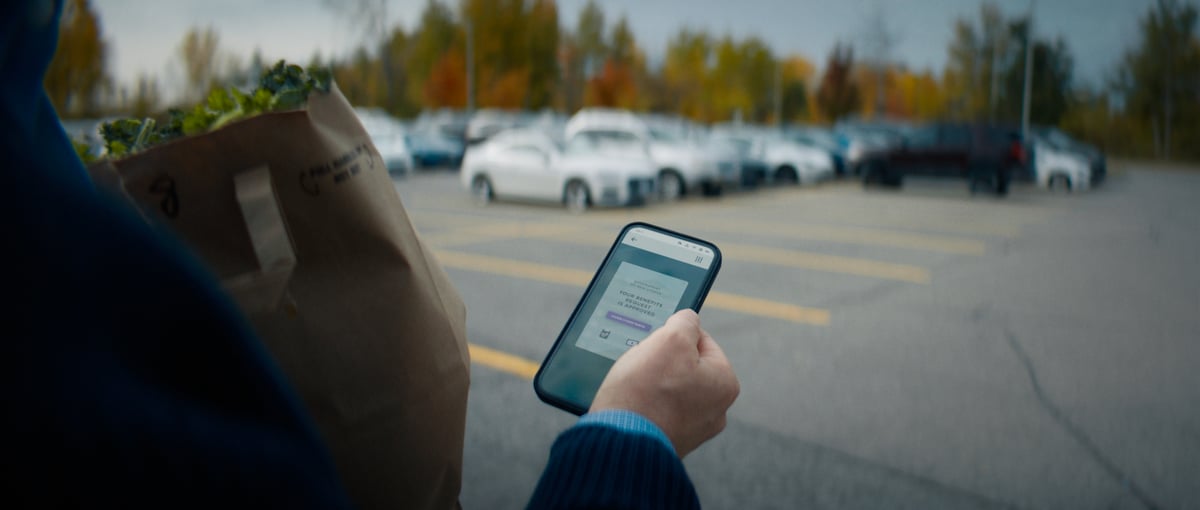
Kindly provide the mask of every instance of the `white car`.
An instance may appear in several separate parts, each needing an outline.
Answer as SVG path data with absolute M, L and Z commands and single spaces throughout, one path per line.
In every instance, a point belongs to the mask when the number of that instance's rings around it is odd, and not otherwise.
M 380 109 L 370 108 L 355 108 L 356 113 L 360 121 L 370 137 L 373 144 L 379 152 L 389 172 L 403 175 L 412 171 L 415 165 L 407 137 L 407 132 L 403 124 Z
M 673 200 L 696 189 L 707 195 L 719 195 L 725 186 L 737 186 L 741 179 L 738 155 L 733 151 L 706 146 L 694 140 L 685 140 L 665 130 L 653 128 L 641 119 L 626 110 L 592 109 L 581 110 L 568 121 L 564 133 L 568 140 L 583 137 L 595 140 L 607 139 L 629 142 L 620 146 L 630 148 L 629 155 L 637 152 L 648 153 L 657 168 L 661 195 L 666 200 Z
M 768 181 L 778 184 L 808 184 L 831 178 L 836 170 L 833 158 L 828 151 L 808 146 L 769 130 L 746 127 L 732 127 L 722 126 L 713 129 L 713 136 L 728 139 L 749 148 L 750 156 L 766 164 Z
M 541 130 L 519 128 L 501 132 L 467 150 L 461 169 L 461 182 L 481 204 L 499 198 L 523 199 L 563 203 L 573 210 L 580 211 L 592 206 L 617 206 L 642 204 L 656 194 L 655 166 L 647 156 L 634 153 L 625 157 L 619 157 L 597 150 L 583 139 L 564 145 Z
M 1069 192 L 1088 189 L 1092 181 L 1091 163 L 1087 156 L 1061 147 L 1040 136 L 1032 136 L 1034 177 L 1038 186 L 1055 191 Z

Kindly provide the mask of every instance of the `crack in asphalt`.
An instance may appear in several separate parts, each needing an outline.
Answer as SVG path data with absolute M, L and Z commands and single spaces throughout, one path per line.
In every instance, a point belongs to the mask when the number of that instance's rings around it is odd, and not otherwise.
M 727 429 L 747 429 L 753 432 L 753 436 L 770 438 L 806 449 L 810 460 L 819 463 L 829 460 L 857 469 L 866 471 L 902 482 L 929 492 L 972 502 L 974 506 L 979 508 L 1018 509 L 1022 507 L 1012 502 L 992 497 L 899 467 L 865 457 L 828 445 L 810 440 L 792 436 L 756 423 L 739 419 L 730 419 Z
M 1095 463 L 1099 465 L 1103 471 L 1139 501 L 1146 508 L 1156 510 L 1162 507 L 1153 500 L 1147 492 L 1119 468 L 1078 425 L 1071 421 L 1046 393 L 1040 382 L 1036 369 L 1032 361 L 1013 332 L 1005 328 L 1005 337 L 1008 344 L 1027 372 L 1034 393 L 1039 404 L 1051 419 L 1085 450 Z

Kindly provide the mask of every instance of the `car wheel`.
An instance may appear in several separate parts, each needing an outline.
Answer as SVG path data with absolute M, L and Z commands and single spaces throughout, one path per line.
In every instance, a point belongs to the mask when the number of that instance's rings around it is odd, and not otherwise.
M 864 186 L 882 185 L 885 184 L 885 170 L 882 164 L 877 162 L 872 162 L 861 167 L 862 181 Z
M 1053 192 L 1063 193 L 1067 193 L 1071 191 L 1071 184 L 1069 178 L 1066 176 L 1061 174 L 1057 174 L 1052 176 L 1048 184 L 1049 189 Z
M 586 184 L 581 181 L 573 180 L 568 183 L 564 192 L 564 201 L 570 211 L 578 213 L 587 210 L 591 203 L 590 197 L 590 193 Z
M 471 190 L 474 201 L 479 205 L 485 205 L 494 200 L 494 193 L 489 179 L 484 176 L 477 176 L 472 183 Z
M 665 201 L 671 201 L 676 200 L 683 196 L 685 185 L 680 175 L 672 170 L 667 170 L 660 173 L 659 180 L 660 196 Z
M 799 176 L 795 168 L 788 165 L 780 167 L 775 174 L 775 181 L 777 185 L 793 186 L 799 184 L 800 182 Z
M 1015 173 L 1011 170 L 1004 170 L 995 176 L 996 181 L 994 191 L 996 195 L 1002 197 L 1008 195 L 1012 176 Z

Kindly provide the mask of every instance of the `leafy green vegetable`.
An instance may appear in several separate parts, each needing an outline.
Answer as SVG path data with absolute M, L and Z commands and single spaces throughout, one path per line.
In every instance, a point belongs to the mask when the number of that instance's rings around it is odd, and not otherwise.
M 197 105 L 190 110 L 173 109 L 168 111 L 167 122 L 160 126 L 151 119 L 121 119 L 101 125 L 101 133 L 109 157 L 119 158 L 176 138 L 209 132 L 235 121 L 270 112 L 290 110 L 302 107 L 312 92 L 329 93 L 333 76 L 328 69 L 315 69 L 306 71 L 300 66 L 287 64 L 281 60 L 263 73 L 257 89 L 248 94 L 233 87 L 213 90 L 202 104 Z
M 86 165 L 94 162 L 97 158 L 91 151 L 91 147 L 88 143 L 72 138 L 71 142 L 76 153 L 82 162 Z

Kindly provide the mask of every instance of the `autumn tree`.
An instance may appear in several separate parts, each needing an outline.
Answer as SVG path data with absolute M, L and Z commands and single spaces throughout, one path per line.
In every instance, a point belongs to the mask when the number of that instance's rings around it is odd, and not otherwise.
M 558 11 L 554 0 L 533 0 L 528 12 L 529 62 L 529 87 L 526 106 L 531 109 L 540 109 L 552 106 L 559 83 L 559 67 L 557 57 L 559 38 Z
M 670 100 L 670 110 L 692 119 L 707 119 L 710 115 L 710 105 L 705 95 L 708 79 L 708 64 L 713 48 L 712 40 L 706 32 L 684 28 L 669 40 L 662 72 Z
M 409 47 L 411 43 L 411 39 L 401 27 L 395 27 L 382 42 L 378 53 L 381 72 L 383 78 L 381 103 L 385 110 L 394 115 L 403 116 L 413 116 L 418 112 L 417 101 L 412 101 L 410 91 L 410 84 Z
M 465 108 L 467 92 L 465 54 L 456 48 L 445 52 L 435 65 L 424 85 L 423 96 L 425 100 L 424 106 L 428 108 Z
M 582 9 L 573 30 L 560 35 L 560 57 L 563 74 L 560 102 L 566 111 L 573 112 L 583 106 L 589 81 L 595 73 L 600 71 L 605 52 L 605 25 L 604 14 L 594 0 L 589 0 Z
M 602 11 L 594 0 L 589 0 L 581 12 L 575 31 L 575 39 L 583 71 L 582 76 L 586 79 L 599 72 L 607 55 L 605 19 Z
M 644 57 L 637 45 L 626 18 L 622 16 L 614 26 L 609 37 L 598 42 L 597 47 L 602 48 L 603 68 L 587 81 L 584 104 L 588 106 L 616 107 L 630 109 L 643 109 L 644 105 L 640 100 L 638 83 L 645 80 Z
M 46 72 L 44 85 L 48 95 L 58 113 L 63 116 L 85 115 L 90 116 L 97 113 L 101 91 L 111 83 L 106 70 L 106 46 L 102 38 L 100 21 L 88 0 L 67 0 L 62 12 L 56 52 Z
M 786 123 L 791 123 L 807 121 L 811 119 L 812 108 L 809 96 L 812 91 L 810 85 L 813 81 L 814 71 L 813 64 L 803 56 L 797 55 L 790 55 L 779 62 L 780 69 L 779 74 L 780 85 L 781 119 L 776 119 L 777 122 Z
M 550 41 L 556 41 L 557 22 L 555 21 L 552 34 L 547 19 L 550 14 L 557 18 L 556 8 L 551 8 L 552 2 L 517 0 L 462 0 L 461 17 L 472 25 L 474 37 L 474 61 L 478 104 L 483 107 L 522 108 L 531 107 L 536 95 L 538 101 L 548 103 L 548 95 L 534 89 L 542 87 L 549 74 L 557 74 L 557 43 L 551 46 Z M 538 87 L 532 86 L 535 78 L 539 81 Z
M 890 84 L 886 96 L 885 110 L 889 116 L 900 118 L 925 121 L 934 120 L 943 116 L 945 111 L 945 98 L 941 83 L 931 71 L 913 72 L 903 68 L 892 70 L 888 80 Z
M 860 101 L 859 86 L 855 83 L 852 74 L 854 68 L 853 47 L 838 42 L 829 54 L 822 79 L 817 94 L 817 104 L 823 116 L 830 120 L 835 121 L 858 109 Z
M 1002 82 L 995 119 L 1014 123 L 1020 121 L 1023 107 L 1025 67 L 1025 44 L 1032 44 L 1031 89 L 1031 101 L 1030 118 L 1032 124 L 1057 125 L 1067 111 L 1071 94 L 1074 61 L 1066 44 L 1060 36 L 1052 41 L 1029 38 L 1028 20 L 1015 20 L 1009 25 L 1015 55 L 1011 58 L 1007 69 L 1002 70 Z
M 360 46 L 354 52 L 350 58 L 333 67 L 334 78 L 340 90 L 351 104 L 363 106 L 378 106 L 382 105 L 383 87 L 382 71 L 379 59 L 372 57 L 365 47 Z
M 953 104 L 953 113 L 959 118 L 978 119 L 994 117 L 999 96 L 1000 76 L 1011 57 L 1010 52 L 1009 29 L 999 8 L 994 3 L 986 2 L 981 5 L 978 25 L 967 19 L 959 19 L 955 21 L 953 36 L 948 48 L 948 57 L 944 79 Z
M 183 69 L 185 82 L 185 94 L 190 102 L 199 102 L 217 82 L 219 66 L 218 59 L 218 36 L 215 30 L 210 27 L 202 29 L 194 27 L 185 34 L 177 49 Z
M 464 83 L 462 105 L 466 103 L 465 80 L 465 35 L 462 27 L 455 19 L 453 11 L 439 0 L 429 0 L 421 14 L 420 21 L 411 38 L 406 64 L 410 84 L 409 91 L 410 99 L 419 104 L 446 104 L 449 99 L 443 91 L 435 90 L 427 84 L 432 81 L 448 83 L 460 80 Z M 452 51 L 456 51 L 464 67 L 459 70 L 453 70 L 448 67 L 452 59 L 446 58 Z M 435 73 L 451 73 L 451 76 L 434 76 Z
M 1129 114 L 1149 128 L 1155 154 L 1162 158 L 1170 158 L 1179 154 L 1192 158 L 1200 158 L 1200 130 L 1195 121 L 1200 115 L 1200 44 L 1196 34 L 1197 10 L 1195 6 L 1174 0 L 1158 0 L 1140 21 L 1141 37 L 1136 47 L 1124 56 L 1118 72 L 1115 89 L 1124 97 Z
M 143 118 L 148 117 L 157 112 L 161 101 L 158 84 L 157 80 L 144 74 L 139 76 L 135 88 L 127 106 L 128 113 L 136 118 Z

